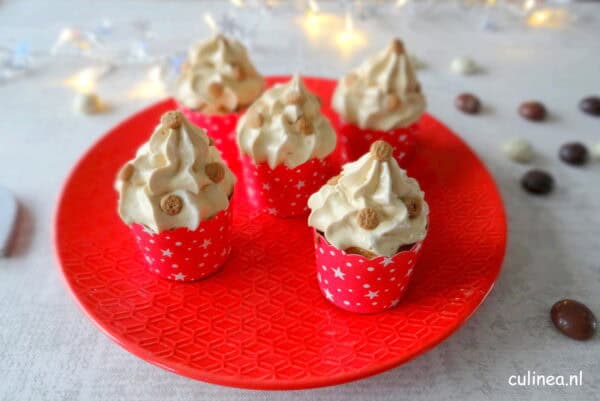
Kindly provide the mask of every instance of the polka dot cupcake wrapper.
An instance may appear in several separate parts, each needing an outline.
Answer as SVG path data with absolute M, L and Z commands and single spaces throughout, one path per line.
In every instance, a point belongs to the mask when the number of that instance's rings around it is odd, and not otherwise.
M 317 273 L 317 280 L 324 297 L 336 306 L 350 312 L 367 314 L 381 312 L 394 307 L 398 305 L 406 291 L 414 271 L 423 242 L 416 243 L 410 250 L 400 252 L 390 257 L 378 257 L 371 259 L 355 254 L 348 254 L 334 247 L 321 235 L 315 232 L 315 253 Z
M 207 131 L 208 136 L 214 139 L 215 145 L 219 150 L 225 162 L 232 168 L 239 163 L 239 153 L 236 141 L 236 134 L 235 132 L 237 123 L 242 113 L 232 113 L 224 115 L 207 115 L 184 107 L 179 104 L 179 108 L 188 120 Z
M 179 228 L 159 233 L 155 233 L 145 226 L 138 224 L 131 225 L 131 229 L 149 271 L 163 278 L 179 281 L 193 281 L 207 277 L 220 269 L 230 254 L 231 250 L 231 207 L 226 210 L 220 212 L 211 219 L 201 222 L 197 230 L 189 230 L 185 228 Z
M 249 201 L 258 209 L 268 214 L 279 217 L 306 216 L 309 212 L 307 204 L 309 196 L 315 192 L 331 177 L 336 174 L 336 164 L 331 158 L 319 159 L 313 159 L 293 169 L 280 165 L 272 170 L 267 163 L 255 164 L 253 160 L 246 156 L 242 156 L 242 162 L 245 184 Z
M 418 122 L 406 127 L 399 128 L 389 131 L 365 130 L 351 124 L 340 123 L 339 130 L 340 136 L 344 139 L 343 143 L 345 147 L 345 156 L 350 161 L 354 161 L 369 151 L 370 145 L 377 140 L 384 140 L 393 146 L 393 155 L 401 167 L 405 168 L 415 152 L 416 148 L 416 138 L 419 128 Z

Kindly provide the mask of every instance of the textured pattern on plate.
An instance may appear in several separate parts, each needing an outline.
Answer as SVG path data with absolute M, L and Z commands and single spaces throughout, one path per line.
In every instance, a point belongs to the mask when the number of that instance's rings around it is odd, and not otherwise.
M 499 272 L 505 249 L 506 230 L 503 206 L 493 180 L 475 155 L 446 128 L 429 116 L 424 116 L 416 154 L 408 171 L 421 181 L 431 208 L 430 229 L 409 289 L 400 305 L 392 311 L 373 315 L 356 315 L 336 308 L 321 295 L 315 276 L 312 233 L 303 219 L 281 219 L 259 214 L 248 206 L 241 179 L 235 193 L 231 257 L 223 269 L 207 280 L 186 284 L 161 279 L 148 272 L 128 228 L 121 223 L 115 211 L 117 198 L 112 185 L 117 170 L 148 137 L 161 113 L 175 105 L 172 101 L 164 101 L 131 118 L 111 131 L 83 157 L 66 183 L 56 216 L 56 246 L 58 258 L 68 285 L 87 315 L 114 340 L 134 354 L 173 372 L 213 383 L 250 388 L 303 388 L 335 384 L 364 377 L 393 367 L 429 349 L 452 333 L 471 315 L 490 290 Z M 307 85 L 328 104 L 335 82 L 308 78 Z

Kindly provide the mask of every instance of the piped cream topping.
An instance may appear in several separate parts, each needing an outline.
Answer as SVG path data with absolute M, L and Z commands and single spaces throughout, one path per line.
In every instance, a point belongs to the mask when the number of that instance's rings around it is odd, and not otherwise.
M 332 98 L 332 106 L 346 123 L 354 124 L 363 129 L 386 131 L 401 127 L 405 127 L 419 120 L 426 108 L 426 101 L 417 78 L 403 44 L 400 40 L 395 38 L 387 48 L 367 60 L 358 68 L 339 81 Z
M 413 244 L 424 239 L 427 231 L 429 209 L 418 183 L 415 179 L 409 177 L 392 156 L 392 147 L 384 141 L 376 141 L 369 152 L 356 161 L 345 165 L 340 176 L 331 180 L 309 198 L 308 203 L 311 213 L 308 220 L 308 224 L 324 234 L 325 238 L 333 245 L 342 250 L 355 247 L 383 256 L 393 256 L 401 246 Z
M 118 213 L 126 224 L 143 224 L 156 233 L 175 228 L 186 227 L 191 230 L 195 230 L 201 222 L 228 208 L 235 181 L 235 177 L 223 161 L 218 151 L 207 136 L 204 130 L 188 122 L 180 112 L 174 111 L 164 114 L 149 140 L 139 148 L 134 159 L 126 163 L 119 172 L 115 185 L 119 194 Z
M 240 42 L 218 35 L 189 49 L 187 59 L 177 80 L 175 95 L 178 101 L 188 108 L 201 111 L 208 114 L 222 114 L 236 112 L 246 107 L 259 97 L 264 87 L 264 79 L 256 70 L 250 61 L 245 48 Z
M 334 149 L 336 144 L 336 135 L 329 121 L 320 111 L 321 104 L 319 98 L 307 89 L 299 76 L 295 75 L 289 82 L 276 85 L 265 92 L 248 110 L 238 123 L 237 130 L 237 141 L 241 152 L 251 157 L 256 163 L 267 162 L 272 169 L 278 165 L 283 164 L 290 168 L 294 168 L 314 158 L 322 159 L 329 155 Z

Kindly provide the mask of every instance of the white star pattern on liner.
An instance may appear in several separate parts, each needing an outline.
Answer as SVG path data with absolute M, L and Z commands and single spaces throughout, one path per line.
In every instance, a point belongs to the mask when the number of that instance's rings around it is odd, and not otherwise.
M 326 298 L 332 301 L 334 300 L 333 295 L 329 290 L 329 289 L 326 288 L 325 290 L 325 294 Z
M 202 248 L 207 249 L 210 244 L 211 246 L 212 241 L 208 239 L 205 239 L 201 245 Z
M 175 245 L 178 246 L 182 246 L 182 242 L 176 242 Z
M 276 215 L 277 213 L 277 209 L 275 208 L 267 208 L 267 213 L 271 214 L 272 215 Z
M 162 254 L 162 256 L 171 257 L 172 257 L 173 253 L 169 250 L 171 249 L 164 249 L 166 250 L 161 250 Z
M 186 275 L 182 273 L 178 273 L 174 275 L 173 276 L 175 280 L 177 280 L 181 281 L 185 279 Z
M 345 272 L 344 274 L 338 266 L 337 268 L 333 268 L 332 270 L 334 273 L 334 277 L 339 278 L 342 280 L 345 280 Z
M 155 234 L 149 227 L 145 226 L 143 227 L 143 231 L 151 236 L 155 235 Z
M 399 301 L 400 301 L 398 297 L 397 299 L 392 300 L 389 307 L 392 308 L 398 305 Z
M 379 296 L 379 291 L 369 291 L 367 295 L 364 296 L 367 297 L 372 300 L 373 299 Z
M 412 274 L 413 270 L 411 267 L 407 272 L 406 275 L 406 277 L 410 276 Z
M 271 188 L 271 186 L 267 183 L 266 183 L 262 185 L 262 189 L 265 190 L 270 190 Z
M 296 188 L 299 189 L 300 189 L 305 186 L 305 182 L 303 181 L 298 181 L 297 185 L 296 183 Z
M 386 267 L 390 264 L 392 263 L 392 258 L 390 257 L 384 257 L 384 258 L 380 263 L 385 267 Z
M 153 258 L 148 255 L 145 256 L 146 261 L 150 264 L 153 264 L 154 260 Z

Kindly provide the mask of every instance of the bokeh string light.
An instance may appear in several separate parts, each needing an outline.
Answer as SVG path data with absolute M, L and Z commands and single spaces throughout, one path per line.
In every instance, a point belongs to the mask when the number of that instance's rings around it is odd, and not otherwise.
M 436 17 L 444 16 L 451 19 L 476 17 L 481 28 L 488 31 L 498 31 L 518 26 L 534 29 L 563 29 L 576 20 L 567 3 L 557 0 L 387 0 L 375 1 L 353 0 L 299 0 L 288 2 L 272 0 L 229 0 L 227 8 L 219 14 L 204 13 L 200 15 L 212 34 L 220 33 L 241 41 L 253 52 L 259 52 L 260 48 L 253 49 L 258 27 L 268 25 L 270 19 L 283 17 L 296 21 L 301 33 L 313 48 L 329 47 L 346 60 L 369 43 L 369 31 L 382 15 L 400 13 L 410 20 L 427 19 L 437 12 Z M 75 59 L 92 60 L 90 64 L 103 67 L 88 67 L 63 80 L 65 84 L 78 92 L 92 91 L 98 80 L 104 79 L 110 71 L 125 65 L 145 65 L 150 75 L 129 92 L 132 99 L 164 96 L 165 90 L 176 76 L 183 58 L 185 49 L 173 49 L 171 54 L 164 53 L 165 46 L 158 46 L 162 39 L 155 34 L 149 21 L 140 20 L 120 25 L 109 19 L 103 19 L 91 27 L 67 26 L 61 29 L 50 49 L 34 57 L 29 45 L 21 42 L 16 45 L 0 47 L 0 84 L 25 76 L 39 68 L 39 60 L 44 58 L 50 62 L 68 62 Z M 509 15 L 511 23 L 498 17 Z

